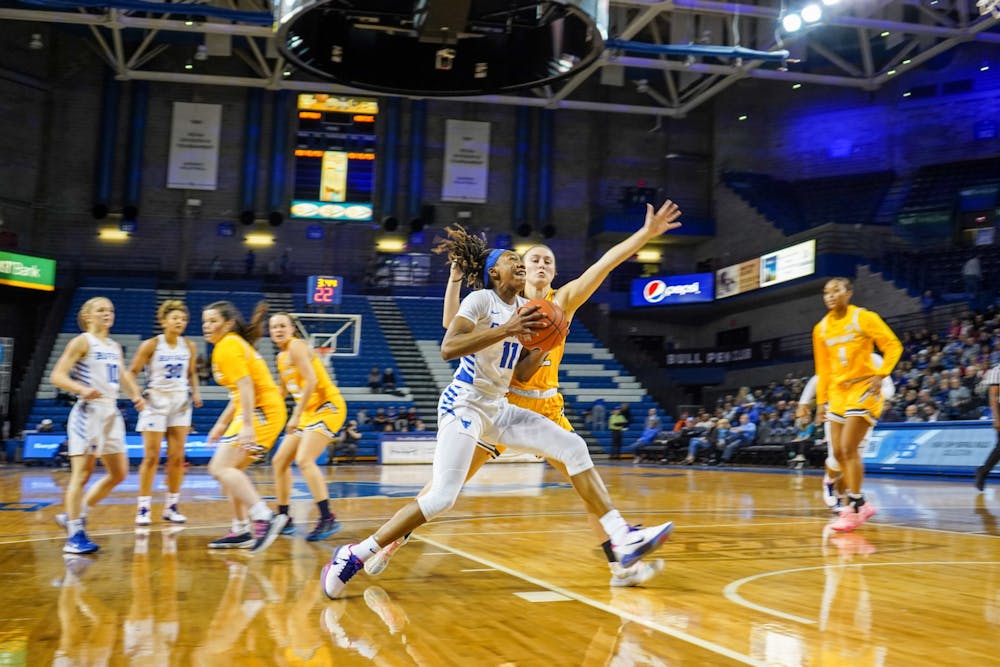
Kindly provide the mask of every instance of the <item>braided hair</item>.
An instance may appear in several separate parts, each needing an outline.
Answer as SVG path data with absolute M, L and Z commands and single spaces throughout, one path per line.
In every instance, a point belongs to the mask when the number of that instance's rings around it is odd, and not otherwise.
M 485 237 L 482 233 L 478 234 L 471 233 L 459 224 L 443 229 L 449 238 L 437 238 L 438 243 L 431 249 L 435 254 L 447 254 L 449 262 L 455 264 L 463 271 L 465 284 L 471 289 L 480 289 L 485 286 L 483 274 L 490 251 L 486 244 Z

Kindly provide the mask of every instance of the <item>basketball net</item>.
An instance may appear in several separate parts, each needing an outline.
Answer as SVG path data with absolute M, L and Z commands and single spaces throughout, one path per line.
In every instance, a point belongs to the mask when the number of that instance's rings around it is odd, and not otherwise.
M 995 18 L 1000 19 L 1000 0 L 979 0 L 976 4 L 980 11 L 981 16 L 990 13 Z

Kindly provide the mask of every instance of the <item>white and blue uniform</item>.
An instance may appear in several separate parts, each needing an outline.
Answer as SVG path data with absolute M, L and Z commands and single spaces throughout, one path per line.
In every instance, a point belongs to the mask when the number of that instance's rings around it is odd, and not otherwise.
M 192 360 L 190 349 L 184 337 L 179 337 L 173 347 L 168 344 L 164 335 L 157 335 L 156 347 L 145 369 L 147 379 L 146 408 L 138 417 L 137 431 L 164 432 L 170 427 L 191 427 L 192 411 L 189 375 Z
M 433 464 L 432 486 L 427 493 L 417 499 L 424 517 L 429 519 L 453 506 L 464 483 L 478 441 L 504 445 L 564 462 L 571 477 L 593 467 L 585 442 L 578 436 L 538 413 L 510 404 L 505 397 L 523 346 L 517 338 L 512 336 L 461 359 L 452 381 L 442 394 L 438 406 L 438 435 Z M 473 291 L 462 302 L 456 315 L 474 323 L 476 331 L 497 327 L 506 323 L 527 300 L 518 296 L 513 304 L 506 303 L 492 290 Z
M 123 367 L 123 357 L 120 345 L 109 338 L 101 339 L 90 333 L 83 333 L 88 345 L 88 352 L 82 359 L 78 360 L 70 372 L 70 377 L 80 384 L 97 389 L 101 394 L 100 398 L 92 400 L 78 399 L 71 411 L 67 422 L 68 438 L 68 452 L 70 456 L 85 454 L 99 456 L 125 452 L 124 436 L 125 432 L 124 420 L 117 406 L 120 388 L 119 375 Z

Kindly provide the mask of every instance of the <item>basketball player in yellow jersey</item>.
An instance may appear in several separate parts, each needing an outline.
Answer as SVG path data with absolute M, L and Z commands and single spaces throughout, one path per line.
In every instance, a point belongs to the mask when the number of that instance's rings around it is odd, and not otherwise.
M 211 363 L 215 381 L 229 390 L 231 400 L 208 434 L 208 442 L 219 444 L 209 466 L 209 472 L 218 480 L 233 503 L 235 515 L 230 533 L 210 544 L 209 548 L 251 548 L 254 553 L 266 549 L 283 530 L 288 515 L 275 515 L 261 499 L 244 470 L 253 457 L 272 448 L 285 421 L 286 415 L 284 401 L 264 361 L 252 346 L 260 334 L 261 324 L 266 311 L 266 304 L 258 305 L 250 325 L 245 323 L 238 309 L 231 302 L 221 301 L 207 305 L 202 312 L 202 327 L 205 340 L 214 345 Z M 247 521 L 247 513 L 253 521 L 253 533 Z
M 889 375 L 901 356 L 903 348 L 895 334 L 875 312 L 849 304 L 853 290 L 850 279 L 837 277 L 827 281 L 822 296 L 829 313 L 813 328 L 813 347 L 817 380 L 816 399 L 817 406 L 826 405 L 826 418 L 830 425 L 830 438 L 835 457 L 841 464 L 847 496 L 847 505 L 830 527 L 841 532 L 852 531 L 877 512 L 862 494 L 863 467 L 858 448 L 870 427 L 876 423 L 883 409 L 881 390 L 882 380 Z M 881 366 L 876 367 L 871 358 L 876 345 L 882 356 Z
M 577 311 L 605 280 L 612 270 L 633 255 L 652 239 L 681 226 L 677 219 L 682 215 L 677 205 L 668 199 L 658 210 L 647 203 L 644 225 L 625 240 L 614 246 L 577 278 L 554 290 L 551 285 L 556 275 L 556 261 L 551 249 L 543 245 L 532 246 L 522 257 L 527 270 L 526 283 L 523 296 L 529 299 L 543 298 L 559 304 L 569 323 Z M 567 430 L 573 430 L 563 411 L 564 399 L 559 391 L 558 371 L 565 349 L 565 339 L 548 352 L 535 373 L 529 377 L 520 377 L 516 371 L 507 396 L 508 403 L 529 409 L 549 418 Z M 611 586 L 635 586 L 648 580 L 663 567 L 662 561 L 639 561 L 626 569 L 615 560 L 610 544 L 596 517 L 591 516 L 590 521 L 600 539 L 612 573 Z M 467 279 L 458 267 L 452 264 L 444 301 L 442 325 L 447 328 L 458 311 L 460 300 L 460 284 Z M 371 575 L 380 573 L 384 569 L 392 555 L 405 542 L 406 537 L 387 546 L 365 563 L 366 572 Z M 469 479 L 491 458 L 497 457 L 504 448 L 479 442 L 469 470 Z M 560 462 L 549 459 L 549 463 L 568 478 L 567 470 Z
M 305 340 L 295 336 L 295 328 L 290 314 L 282 312 L 271 316 L 269 322 L 270 337 L 279 350 L 276 360 L 282 389 L 294 397 L 295 407 L 285 427 L 285 437 L 272 460 L 279 514 L 288 514 L 292 480 L 291 464 L 294 459 L 307 484 L 320 512 L 320 518 L 306 539 L 311 542 L 327 538 L 341 528 L 329 508 L 329 493 L 323 474 L 315 462 L 344 425 L 346 414 L 346 404 L 340 392 L 331 379 L 321 359 Z M 288 535 L 295 532 L 290 518 L 283 532 Z

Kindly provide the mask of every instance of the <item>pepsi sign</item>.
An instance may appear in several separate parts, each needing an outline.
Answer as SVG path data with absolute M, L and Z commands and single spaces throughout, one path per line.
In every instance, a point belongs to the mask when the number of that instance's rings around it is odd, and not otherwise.
M 670 305 L 711 302 L 714 298 L 714 273 L 699 273 L 661 277 L 636 279 L 632 281 L 631 296 L 631 307 Z

